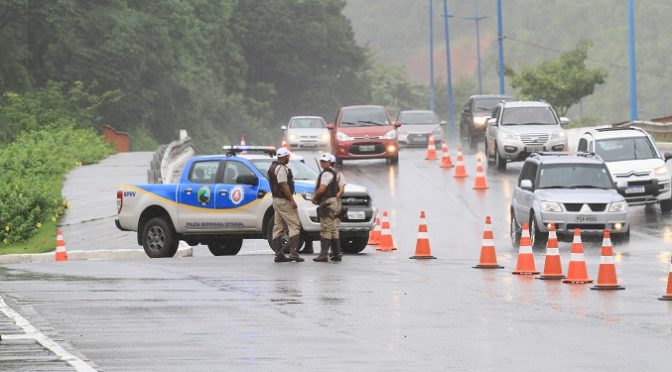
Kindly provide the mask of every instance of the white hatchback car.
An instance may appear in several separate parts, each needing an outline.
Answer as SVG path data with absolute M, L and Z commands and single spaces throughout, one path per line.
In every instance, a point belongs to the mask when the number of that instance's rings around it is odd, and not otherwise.
M 656 147 L 654 142 L 648 133 L 639 127 L 609 127 L 589 130 L 582 135 L 577 146 L 577 151 L 592 152 L 600 156 L 606 164 L 617 186 L 618 192 L 625 198 L 629 205 L 641 205 L 659 203 L 662 212 L 669 212 L 672 208 L 672 200 L 671 177 L 666 165 L 667 160 L 672 159 L 672 153 L 661 154 Z
M 319 149 L 328 150 L 330 143 L 330 134 L 325 119 L 319 116 L 295 116 L 290 119 L 288 124 L 281 127 L 285 132 L 286 139 L 290 149 Z

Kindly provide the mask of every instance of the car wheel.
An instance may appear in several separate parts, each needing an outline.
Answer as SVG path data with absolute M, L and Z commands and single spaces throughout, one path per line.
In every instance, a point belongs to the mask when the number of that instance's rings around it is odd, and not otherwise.
M 273 249 L 272 241 L 273 239 L 273 234 L 272 234 L 274 226 L 274 217 L 272 214 L 267 224 L 265 234 L 270 248 Z M 282 235 L 282 248 L 284 253 L 289 253 L 289 239 L 288 232 L 284 231 Z M 299 249 L 304 245 L 304 239 L 303 234 L 299 234 L 300 238 L 299 243 Z
M 339 165 L 343 165 L 343 160 L 342 158 L 336 157 L 336 164 Z
M 485 154 L 486 160 L 488 164 L 493 164 L 494 162 L 492 156 L 489 151 L 487 140 L 486 138 L 484 142 L 485 144 Z
M 535 217 L 534 212 L 531 212 L 529 225 L 530 231 L 530 236 L 532 243 L 533 248 L 543 248 L 546 244 L 548 240 L 548 232 L 541 232 Z
M 495 162 L 498 170 L 506 170 L 507 164 L 506 160 L 501 157 L 497 145 L 495 145 L 494 153 L 495 157 Z
M 344 253 L 359 253 L 367 247 L 368 241 L 368 237 L 353 237 L 351 238 L 341 239 L 341 248 Z
M 611 234 L 612 240 L 616 243 L 624 243 L 629 242 L 630 238 L 630 229 L 628 229 L 628 231 L 621 233 L 615 233 Z
M 388 163 L 393 164 L 398 164 L 399 159 L 399 155 L 398 154 L 394 156 L 387 159 Z
M 660 202 L 660 208 L 662 213 L 669 213 L 671 210 L 672 212 L 672 199 L 668 199 Z
M 242 246 L 243 239 L 239 238 L 229 238 L 227 239 L 223 239 L 213 243 L 208 244 L 208 247 L 211 253 L 215 256 L 223 256 L 236 255 L 240 250 Z
M 145 253 L 151 258 L 155 258 L 170 257 L 174 256 L 177 250 L 179 241 L 177 238 L 177 234 L 172 225 L 165 217 L 154 217 L 145 224 L 142 231 L 142 242 Z
M 514 214 L 513 210 L 511 210 L 510 215 L 510 234 L 511 240 L 513 247 L 517 248 L 519 244 L 521 236 L 521 231 L 518 230 L 518 224 Z

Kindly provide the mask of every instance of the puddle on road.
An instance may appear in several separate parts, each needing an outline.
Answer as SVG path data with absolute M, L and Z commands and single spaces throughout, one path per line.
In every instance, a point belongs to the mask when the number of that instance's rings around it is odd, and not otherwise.
M 23 270 L 9 269 L 4 267 L 0 267 L 0 282 L 5 281 L 60 281 L 64 282 L 87 281 L 92 281 L 101 282 L 106 280 L 97 279 L 97 278 L 60 274 L 39 273 Z

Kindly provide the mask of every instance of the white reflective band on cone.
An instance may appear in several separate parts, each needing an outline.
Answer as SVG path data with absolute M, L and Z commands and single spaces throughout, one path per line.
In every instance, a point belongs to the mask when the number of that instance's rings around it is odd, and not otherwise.
M 582 253 L 571 253 L 570 256 L 570 261 L 585 261 L 584 254 Z
M 558 256 L 559 254 L 559 248 L 547 248 L 547 255 L 550 256 Z
M 532 248 L 531 246 L 520 246 L 519 253 L 522 254 L 531 254 L 533 253 Z
M 428 239 L 427 233 L 423 232 L 419 232 L 418 235 L 418 239 L 426 239 L 424 240 Z
M 612 243 L 610 239 L 608 238 L 603 240 L 603 244 L 601 245 L 606 246 L 612 247 Z
M 600 260 L 600 264 L 614 264 L 614 260 L 613 256 L 601 256 Z
M 491 239 L 483 239 L 482 242 L 482 246 L 487 247 L 494 247 L 494 241 Z
M 573 239 L 573 243 L 582 243 L 580 235 L 575 235 Z

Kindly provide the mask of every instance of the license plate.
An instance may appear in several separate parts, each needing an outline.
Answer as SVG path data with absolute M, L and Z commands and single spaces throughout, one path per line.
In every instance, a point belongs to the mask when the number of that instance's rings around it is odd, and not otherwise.
M 645 191 L 645 186 L 630 186 L 625 189 L 625 193 L 627 194 L 644 193 Z
M 529 146 L 531 147 L 526 147 L 526 152 L 533 153 L 543 152 L 544 151 L 544 147 L 542 146 Z
M 316 147 L 319 145 L 316 143 L 303 143 L 302 146 L 307 147 Z
M 577 216 L 576 218 L 576 222 L 595 222 L 597 221 L 597 217 L 595 216 Z
M 365 218 L 365 212 L 363 211 L 348 211 L 347 214 L 348 219 L 351 220 L 364 220 Z
M 375 145 L 360 145 L 359 147 L 360 151 L 365 152 L 371 152 L 375 151 Z
M 411 138 L 412 142 L 421 143 L 427 142 L 427 139 L 421 136 L 416 136 Z

